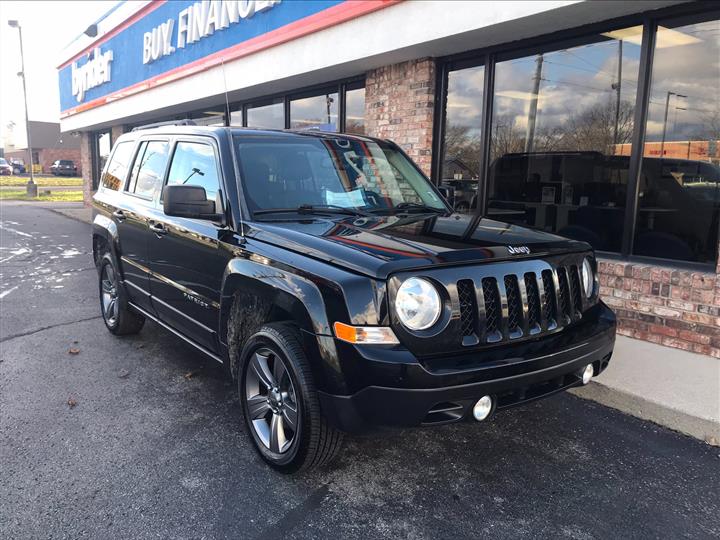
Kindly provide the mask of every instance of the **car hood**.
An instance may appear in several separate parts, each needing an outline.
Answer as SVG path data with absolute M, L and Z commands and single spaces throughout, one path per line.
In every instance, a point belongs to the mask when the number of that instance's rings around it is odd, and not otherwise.
M 375 278 L 384 279 L 394 272 L 440 265 L 458 265 L 532 258 L 591 249 L 587 243 L 571 240 L 541 231 L 489 219 L 460 214 L 453 214 L 446 217 L 419 215 L 363 217 L 344 216 L 335 218 L 311 216 L 290 220 L 254 222 L 246 229 L 247 236 L 310 256 Z

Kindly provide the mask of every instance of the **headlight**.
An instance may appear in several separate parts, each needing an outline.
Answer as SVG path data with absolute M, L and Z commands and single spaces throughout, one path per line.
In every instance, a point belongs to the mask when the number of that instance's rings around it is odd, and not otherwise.
M 436 289 L 428 280 L 414 277 L 404 281 L 398 290 L 395 300 L 395 309 L 400 322 L 410 330 L 418 331 L 428 329 L 437 322 L 441 313 L 441 299 Z
M 593 294 L 594 290 L 594 276 L 590 259 L 587 257 L 583 260 L 581 276 L 586 298 L 591 298 Z

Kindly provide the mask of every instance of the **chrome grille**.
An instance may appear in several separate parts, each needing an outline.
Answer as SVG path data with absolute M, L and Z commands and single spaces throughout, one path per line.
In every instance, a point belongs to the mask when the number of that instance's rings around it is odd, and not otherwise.
M 578 267 L 574 265 L 568 268 L 570 273 L 571 279 L 570 279 L 573 291 L 572 295 L 573 301 L 574 314 L 581 313 L 582 311 L 582 293 L 578 271 Z
M 507 321 L 508 331 L 512 333 L 516 332 L 520 328 L 523 319 L 522 312 L 522 304 L 521 304 L 517 278 L 513 275 L 506 275 L 504 278 L 507 299 L 508 311 Z
M 534 273 L 526 273 L 524 276 L 524 281 L 526 290 L 528 310 L 528 326 L 530 333 L 534 329 L 539 331 L 541 324 L 540 297 L 538 286 L 537 278 Z
M 476 325 L 477 303 L 475 295 L 473 280 L 462 280 L 457 283 L 458 296 L 460 306 L 462 337 L 474 336 L 476 331 Z
M 554 267 L 542 261 L 532 263 L 502 264 L 492 271 L 480 269 L 493 276 L 471 279 L 460 279 L 456 282 L 460 312 L 459 325 L 463 346 L 508 341 L 550 333 L 575 321 L 582 315 L 585 300 L 579 277 L 578 265 L 573 264 Z M 526 271 L 529 266 L 534 271 Z
M 501 308 L 498 288 L 497 287 L 497 282 L 495 278 L 486 278 L 482 280 L 482 285 L 484 301 L 485 315 L 485 327 L 487 336 L 499 336 L 500 332 L 500 312 Z M 497 339 L 489 338 L 493 341 L 500 341 Z
M 543 294 L 542 317 L 549 330 L 556 326 L 556 315 L 557 311 L 555 290 L 553 276 L 553 272 L 550 270 L 545 270 L 541 272 L 543 284 Z

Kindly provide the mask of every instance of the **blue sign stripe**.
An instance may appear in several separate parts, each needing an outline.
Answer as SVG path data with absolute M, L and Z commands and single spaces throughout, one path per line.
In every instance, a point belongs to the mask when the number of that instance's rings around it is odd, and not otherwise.
M 342 0 L 283 1 L 266 10 L 219 30 L 181 48 L 177 48 L 178 16 L 185 8 L 200 2 L 184 1 L 168 1 L 99 46 L 100 52 L 113 51 L 110 81 L 86 90 L 81 102 L 72 94 L 72 64 L 59 69 L 60 100 L 61 110 L 65 111 L 86 102 L 97 99 L 157 76 L 227 48 L 270 32 L 341 3 Z M 175 51 L 152 62 L 143 65 L 143 35 L 169 20 L 173 19 L 172 42 Z M 83 67 L 91 58 L 84 57 L 75 61 L 76 67 Z

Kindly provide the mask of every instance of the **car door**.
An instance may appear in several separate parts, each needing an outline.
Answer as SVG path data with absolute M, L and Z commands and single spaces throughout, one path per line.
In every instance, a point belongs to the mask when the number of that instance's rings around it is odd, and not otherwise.
M 142 308 L 154 312 L 150 299 L 148 248 L 149 237 L 148 220 L 153 209 L 155 197 L 162 185 L 168 158 L 169 148 L 169 140 L 142 140 L 138 145 L 127 186 L 125 191 L 112 215 L 118 227 L 119 251 L 126 290 L 131 301 Z
M 231 232 L 221 224 L 205 220 L 166 216 L 162 210 L 161 196 L 154 213 L 149 222 L 151 232 L 149 244 L 152 301 L 160 319 L 194 341 L 213 352 L 218 350 L 217 336 L 222 278 L 230 253 L 223 245 L 222 237 Z M 212 138 L 200 137 L 178 138 L 175 144 L 165 185 L 181 184 L 205 187 L 208 199 L 217 202 L 216 211 L 222 213 L 223 184 L 217 146 Z

